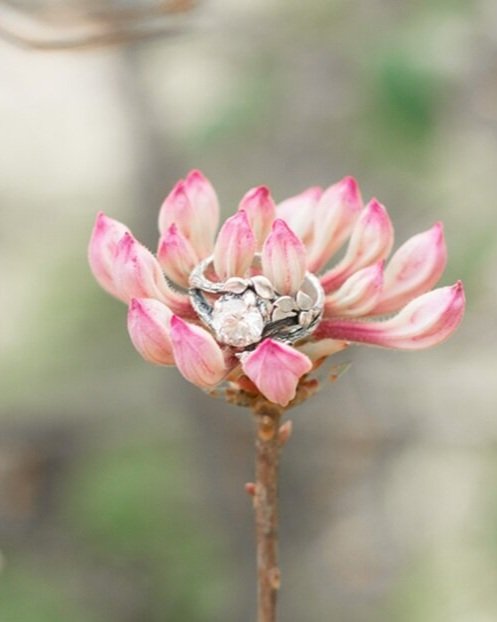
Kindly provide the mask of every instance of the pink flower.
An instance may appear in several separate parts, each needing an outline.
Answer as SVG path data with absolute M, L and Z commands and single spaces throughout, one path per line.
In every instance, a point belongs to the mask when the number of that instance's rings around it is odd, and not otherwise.
M 102 214 L 98 214 L 89 247 L 89 263 L 94 276 L 104 289 L 129 305 L 128 328 L 133 345 L 147 361 L 161 365 L 175 364 L 186 379 L 207 391 L 226 383 L 231 397 L 238 394 L 240 403 L 263 398 L 286 408 L 311 381 L 309 374 L 323 359 L 355 343 L 407 350 L 421 349 L 441 343 L 455 331 L 463 316 L 465 303 L 462 282 L 432 290 L 445 269 L 447 254 L 441 223 L 409 239 L 387 260 L 393 245 L 393 228 L 385 207 L 374 199 L 364 206 L 357 182 L 349 176 L 324 190 L 314 186 L 276 206 L 267 187 L 257 186 L 244 195 L 235 214 L 226 220 L 216 237 L 219 214 L 217 196 L 211 184 L 199 171 L 193 171 L 176 185 L 164 202 L 159 215 L 160 241 L 156 257 L 136 240 L 126 226 Z M 346 246 L 341 259 L 331 261 L 342 246 Z

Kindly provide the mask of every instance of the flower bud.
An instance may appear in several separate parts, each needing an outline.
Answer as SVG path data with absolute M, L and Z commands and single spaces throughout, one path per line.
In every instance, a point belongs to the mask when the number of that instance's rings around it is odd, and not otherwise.
M 356 272 L 349 277 L 338 290 L 325 297 L 324 317 L 341 316 L 357 317 L 367 315 L 375 306 L 382 292 L 383 278 L 383 270 L 384 262 L 381 261 L 377 263 L 362 269 Z
M 340 181 L 326 189 L 320 199 L 315 211 L 313 240 L 309 247 L 308 260 L 308 269 L 312 272 L 316 272 L 322 269 L 336 251 L 342 246 L 349 235 L 363 207 L 362 200 L 358 185 L 355 179 L 351 177 L 346 177 Z
M 412 237 L 399 248 L 390 260 L 385 270 L 383 291 L 373 311 L 374 314 L 388 313 L 399 309 L 415 297 L 431 289 L 437 282 L 444 271 L 447 260 L 447 251 L 444 238 L 442 223 L 436 223 L 431 229 Z
M 189 241 L 183 236 L 174 223 L 173 223 L 163 235 L 160 240 L 157 255 L 159 262 L 168 278 L 173 282 L 187 289 L 189 285 L 188 279 L 191 272 L 199 261 L 199 259 Z
M 223 352 L 210 333 L 198 326 L 186 322 L 174 315 L 171 320 L 170 337 L 175 361 L 178 368 L 184 377 L 191 382 L 202 388 L 211 388 L 220 382 L 227 373 Z
M 387 257 L 393 245 L 393 228 L 385 207 L 374 199 L 369 202 L 360 215 L 354 227 L 344 258 L 333 268 L 320 278 L 325 292 L 329 292 L 338 287 L 352 274 L 357 271 Z
M 217 275 L 222 280 L 235 276 L 243 277 L 250 266 L 251 266 L 256 248 L 256 240 L 249 223 L 246 211 L 242 210 L 236 213 L 225 222 L 220 231 L 217 238 L 214 250 L 214 267 Z
M 327 337 L 355 342 L 408 350 L 415 350 L 433 346 L 439 344 L 451 335 L 459 324 L 464 314 L 465 300 L 463 286 L 459 280 L 454 286 L 435 289 L 414 299 L 395 316 L 383 322 L 365 322 L 341 320 L 324 320 L 319 326 L 314 336 L 318 339 Z
M 145 360 L 158 365 L 174 365 L 174 360 L 169 333 L 169 325 L 172 314 L 166 306 L 157 300 L 143 298 L 139 299 L 133 298 L 130 303 L 128 313 L 128 330 L 132 343 Z
M 271 282 L 277 292 L 284 295 L 291 295 L 296 293 L 304 280 L 306 269 L 306 253 L 304 245 L 283 220 L 277 218 L 273 224 L 272 231 L 264 244 L 262 251 L 262 265 L 263 273 Z
M 275 216 L 276 207 L 268 188 L 264 186 L 260 186 L 251 189 L 245 194 L 240 203 L 239 210 L 245 211 L 250 225 L 255 237 L 258 249 L 260 249 L 271 229 Z
M 166 233 L 170 226 L 175 223 L 182 235 L 189 240 L 199 257 L 204 258 L 212 251 L 215 234 L 219 219 L 219 206 L 217 196 L 210 182 L 198 171 L 194 170 L 189 173 L 185 180 L 180 180 L 166 198 L 159 213 L 159 229 L 162 234 Z
M 276 216 L 285 221 L 289 227 L 306 245 L 312 241 L 314 220 L 316 215 L 316 207 L 323 193 L 322 188 L 315 186 L 307 189 L 303 192 L 295 196 L 289 198 L 283 201 L 276 206 Z
M 174 312 L 189 317 L 193 312 L 188 296 L 172 291 L 167 284 L 157 259 L 129 233 L 125 233 L 118 243 L 114 263 L 114 282 L 120 298 L 127 302 L 134 298 L 154 298 L 166 304 Z
M 90 267 L 98 283 L 108 292 L 114 296 L 122 300 L 126 300 L 118 290 L 114 282 L 114 261 L 119 240 L 123 237 L 125 233 L 129 233 L 129 229 L 121 223 L 108 217 L 103 213 L 99 211 L 92 233 L 88 250 L 88 255 Z

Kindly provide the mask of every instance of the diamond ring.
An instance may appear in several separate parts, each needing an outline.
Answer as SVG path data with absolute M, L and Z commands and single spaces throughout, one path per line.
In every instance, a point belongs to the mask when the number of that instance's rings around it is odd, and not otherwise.
M 293 296 L 279 294 L 265 276 L 258 274 L 248 278 L 232 277 L 223 282 L 211 280 L 209 276 L 213 273 L 213 256 L 211 255 L 199 263 L 191 273 L 189 281 L 190 287 L 189 292 L 192 304 L 200 319 L 215 333 L 216 339 L 220 342 L 233 347 L 243 349 L 256 344 L 268 337 L 278 339 L 289 343 L 293 343 L 311 334 L 321 318 L 324 302 L 324 293 L 317 276 L 307 272 L 299 291 Z M 255 268 L 260 262 L 260 254 L 255 255 Z

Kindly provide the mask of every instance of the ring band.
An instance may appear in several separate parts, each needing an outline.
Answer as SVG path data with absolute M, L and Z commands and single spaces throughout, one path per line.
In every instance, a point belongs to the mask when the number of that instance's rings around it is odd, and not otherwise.
M 311 334 L 321 318 L 324 302 L 324 292 L 317 277 L 310 272 L 306 273 L 300 289 L 294 296 L 282 295 L 276 292 L 269 279 L 259 274 L 248 278 L 232 277 L 223 282 L 210 280 L 206 275 L 213 271 L 213 254 L 199 263 L 191 273 L 189 281 L 190 287 L 189 292 L 193 308 L 205 325 L 214 332 L 218 341 L 235 348 L 245 348 L 252 346 L 269 337 L 293 343 Z M 256 254 L 254 263 L 260 265 L 260 254 Z

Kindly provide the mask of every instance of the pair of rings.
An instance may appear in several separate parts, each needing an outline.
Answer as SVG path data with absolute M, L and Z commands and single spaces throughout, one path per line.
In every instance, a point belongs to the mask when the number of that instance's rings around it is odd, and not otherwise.
M 324 293 L 319 281 L 315 275 L 307 271 L 300 289 L 294 296 L 280 295 L 265 276 L 258 274 L 248 278 L 232 277 L 223 282 L 212 280 L 209 276 L 213 274 L 213 256 L 211 255 L 198 264 L 191 273 L 189 281 L 190 287 L 189 292 L 193 308 L 199 317 L 215 334 L 217 341 L 237 349 L 246 349 L 269 337 L 289 343 L 293 343 L 311 334 L 321 318 L 324 304 Z M 255 273 L 260 265 L 260 254 L 257 254 L 254 261 Z

